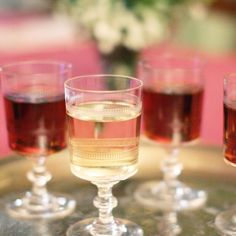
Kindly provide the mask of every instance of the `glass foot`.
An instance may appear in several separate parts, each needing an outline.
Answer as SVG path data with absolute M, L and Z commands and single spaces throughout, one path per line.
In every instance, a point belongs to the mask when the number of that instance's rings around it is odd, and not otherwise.
M 69 227 L 67 231 L 67 236 L 76 236 L 80 235 L 87 236 L 143 236 L 143 230 L 136 224 L 127 220 L 119 219 L 115 219 L 115 220 L 114 224 L 110 225 L 99 224 L 97 221 L 97 218 L 90 218 L 81 221 Z
M 235 209 L 228 210 L 221 213 L 217 215 L 216 220 L 215 218 L 215 223 L 216 227 L 219 231 L 225 235 L 229 235 L 236 236 L 236 209 L 234 208 Z
M 152 182 L 147 182 L 143 184 L 136 190 L 135 195 L 136 200 L 143 205 L 147 207 L 155 208 L 166 211 L 172 210 L 176 211 L 183 210 L 190 210 L 198 208 L 202 206 L 207 201 L 207 196 L 205 192 L 201 190 L 192 189 L 186 186 L 179 181 L 175 181 L 170 185 L 167 186 L 164 181 L 158 182 L 150 181 Z
M 49 195 L 47 199 L 42 199 L 45 201 L 40 203 L 29 194 L 31 193 L 27 193 L 25 197 L 21 199 L 17 199 L 13 202 L 7 205 L 6 209 L 9 215 L 12 217 L 19 219 L 56 219 L 64 217 L 70 214 L 74 211 L 76 204 L 75 200 L 72 199 L 64 196 L 58 195 Z

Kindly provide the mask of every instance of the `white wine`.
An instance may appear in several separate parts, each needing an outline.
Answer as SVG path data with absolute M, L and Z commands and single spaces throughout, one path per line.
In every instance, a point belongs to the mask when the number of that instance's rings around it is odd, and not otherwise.
M 69 146 L 71 154 L 71 171 L 77 176 L 84 179 L 92 181 L 118 181 L 127 178 L 135 173 L 137 169 L 138 151 L 138 147 L 140 131 L 141 107 L 139 106 L 128 103 L 113 101 L 103 101 L 99 102 L 94 102 L 84 103 L 67 107 L 69 138 Z

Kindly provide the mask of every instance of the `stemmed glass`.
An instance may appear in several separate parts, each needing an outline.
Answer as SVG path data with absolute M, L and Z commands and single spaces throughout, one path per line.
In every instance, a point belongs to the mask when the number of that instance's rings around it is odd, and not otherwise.
M 235 130 L 236 124 L 236 73 L 227 75 L 224 80 L 224 159 L 226 163 L 236 168 L 236 128 Z M 234 207 L 218 214 L 215 220 L 216 227 L 225 235 L 236 235 L 236 208 Z
M 179 154 L 179 150 L 183 145 L 191 143 L 199 138 L 200 134 L 201 115 L 203 96 L 203 75 L 202 64 L 198 59 L 190 58 L 181 58 L 170 56 L 157 57 L 152 55 L 149 59 L 141 61 L 139 65 L 139 78 L 143 80 L 144 85 L 143 104 L 144 137 L 149 141 L 159 145 L 166 150 L 167 154 L 165 159 L 161 164 L 161 170 L 163 173 L 163 180 L 159 182 L 155 181 L 146 182 L 140 185 L 135 193 L 135 198 L 141 203 L 147 206 L 154 207 L 163 210 L 179 210 L 196 208 L 202 205 L 206 200 L 206 192 L 192 189 L 176 179 L 180 174 L 183 168 L 178 159 Z
M 46 169 L 45 164 L 47 157 L 54 153 L 58 152 L 66 147 L 66 138 L 65 134 L 66 128 L 66 124 L 65 120 L 66 114 L 64 100 L 64 90 L 63 85 L 65 81 L 71 73 L 71 65 L 67 63 L 48 61 L 35 61 L 27 62 L 28 61 L 3 66 L 1 69 L 2 85 L 5 107 L 8 136 L 10 148 L 22 156 L 29 158 L 33 163 L 33 168 L 27 175 L 28 179 L 32 182 L 32 187 L 31 191 L 27 191 L 23 197 L 7 205 L 7 210 L 11 217 L 26 219 L 38 219 L 51 218 L 51 219 L 63 217 L 71 213 L 75 207 L 75 201 L 62 195 L 53 195 L 47 191 L 46 184 L 51 179 L 51 175 Z
M 91 218 L 83 220 L 71 226 L 67 232 L 67 236 L 90 235 L 114 235 L 119 236 L 138 235 L 143 235 L 141 228 L 134 223 L 127 220 L 113 218 L 112 209 L 117 206 L 117 200 L 112 194 L 112 187 L 120 181 L 126 179 L 135 174 L 137 170 L 138 150 L 140 132 L 141 106 L 142 108 L 141 95 L 142 82 L 137 79 L 129 77 L 117 75 L 88 75 L 70 79 L 65 82 L 65 93 L 66 109 L 68 116 L 69 146 L 71 163 L 71 170 L 74 175 L 78 177 L 89 181 L 96 185 L 98 189 L 98 195 L 94 200 L 94 206 L 98 208 L 99 214 L 98 218 Z

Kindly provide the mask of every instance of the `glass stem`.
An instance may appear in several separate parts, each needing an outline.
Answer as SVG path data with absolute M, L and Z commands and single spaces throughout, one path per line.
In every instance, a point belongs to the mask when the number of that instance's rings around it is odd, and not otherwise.
M 181 173 L 183 168 L 181 163 L 179 161 L 179 148 L 177 147 L 172 147 L 165 150 L 167 151 L 167 155 L 166 157 L 161 164 L 161 169 L 163 173 L 164 182 L 168 185 L 166 186 L 171 186 L 175 185 L 176 182 L 178 177 Z
M 175 236 L 179 234 L 180 234 L 181 230 L 182 230 L 178 222 L 178 220 L 177 213 L 175 211 L 172 211 L 168 212 L 164 212 L 164 214 L 162 218 L 159 222 L 158 228 L 159 230 L 163 235 L 164 236 Z
M 98 195 L 94 200 L 94 205 L 99 211 L 99 215 L 98 220 L 100 224 L 105 225 L 114 224 L 114 218 L 112 214 L 112 210 L 117 206 L 117 200 L 112 194 L 112 188 L 115 183 L 108 183 L 103 184 L 99 183 L 95 183 L 98 189 Z
M 44 206 L 49 204 L 50 198 L 46 188 L 47 182 L 51 180 L 51 174 L 46 170 L 45 163 L 46 159 L 45 157 L 41 157 L 34 161 L 34 162 L 32 170 L 28 172 L 27 176 L 30 181 L 33 183 L 32 190 L 30 193 L 27 193 L 27 196 L 30 200 L 30 205 L 33 205 Z

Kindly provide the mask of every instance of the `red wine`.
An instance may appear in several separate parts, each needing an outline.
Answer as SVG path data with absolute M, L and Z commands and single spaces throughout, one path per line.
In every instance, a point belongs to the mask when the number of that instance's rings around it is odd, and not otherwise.
M 224 153 L 225 159 L 231 163 L 232 164 L 236 165 L 236 104 L 228 104 L 230 105 L 224 104 Z
M 65 133 L 65 128 L 66 124 L 65 119 L 66 115 L 65 108 L 64 95 L 56 96 L 47 98 L 34 96 L 30 97 L 19 95 L 15 93 L 13 94 L 9 94 L 4 96 L 7 124 L 9 144 L 12 149 L 23 155 L 32 156 L 39 156 L 43 155 L 46 156 L 62 149 L 66 146 Z
M 200 87 L 195 87 L 192 85 L 177 85 L 174 87 L 168 88 L 168 86 L 163 86 L 155 90 L 153 89 L 144 89 L 144 94 L 143 105 L 144 109 L 143 113 L 144 123 L 144 131 L 146 136 L 151 139 L 159 142 L 166 143 L 173 143 L 178 144 L 182 142 L 186 142 L 191 141 L 197 139 L 200 135 L 201 113 L 203 97 L 203 89 Z

